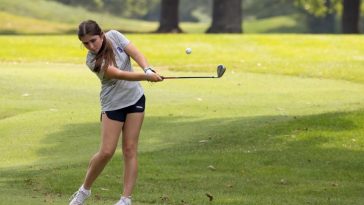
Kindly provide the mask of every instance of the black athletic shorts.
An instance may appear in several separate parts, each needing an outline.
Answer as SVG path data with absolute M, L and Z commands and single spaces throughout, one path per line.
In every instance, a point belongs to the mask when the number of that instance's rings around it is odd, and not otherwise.
M 145 108 L 145 102 L 146 100 L 144 94 L 135 104 L 127 107 L 116 110 L 110 111 L 106 111 L 101 113 L 100 122 L 102 119 L 102 114 L 104 114 L 105 113 L 109 119 L 116 120 L 116 121 L 125 122 L 127 114 L 129 113 L 133 113 L 144 112 Z

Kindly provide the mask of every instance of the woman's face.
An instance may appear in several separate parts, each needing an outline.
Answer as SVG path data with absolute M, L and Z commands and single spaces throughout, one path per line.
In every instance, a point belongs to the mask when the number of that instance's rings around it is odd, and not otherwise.
M 90 52 L 94 53 L 98 53 L 102 45 L 103 41 L 103 36 L 97 35 L 86 35 L 80 38 L 80 39 L 83 44 Z

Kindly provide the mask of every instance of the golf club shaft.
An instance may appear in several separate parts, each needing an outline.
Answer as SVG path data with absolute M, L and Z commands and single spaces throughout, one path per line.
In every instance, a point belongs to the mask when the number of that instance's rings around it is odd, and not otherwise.
M 214 76 L 190 76 L 176 77 L 164 77 L 162 76 L 163 79 L 186 79 L 201 78 L 218 78 Z

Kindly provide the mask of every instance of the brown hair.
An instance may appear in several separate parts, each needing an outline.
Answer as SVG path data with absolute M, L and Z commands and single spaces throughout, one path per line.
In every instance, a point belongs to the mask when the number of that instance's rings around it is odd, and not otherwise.
M 101 36 L 103 35 L 103 41 L 102 45 L 100 49 L 93 60 L 94 62 L 95 60 L 95 66 L 93 70 L 94 72 L 98 72 L 102 69 L 106 70 L 110 65 L 116 65 L 115 58 L 111 43 L 106 39 L 106 37 L 100 27 L 95 21 L 91 20 L 87 20 L 80 23 L 78 32 L 78 36 L 81 41 L 82 36 L 89 35 L 97 35 Z M 102 65 L 104 61 L 104 64 L 102 68 L 101 67 Z

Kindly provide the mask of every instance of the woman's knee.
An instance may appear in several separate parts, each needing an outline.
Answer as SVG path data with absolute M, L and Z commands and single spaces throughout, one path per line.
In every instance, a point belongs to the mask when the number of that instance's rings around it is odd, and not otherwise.
M 123 156 L 126 158 L 132 158 L 136 157 L 137 153 L 137 146 L 135 145 L 129 145 L 127 146 L 123 146 L 122 150 L 123 152 Z
M 111 159 L 114 154 L 115 150 L 100 150 L 99 152 L 99 156 L 103 159 L 107 160 Z

